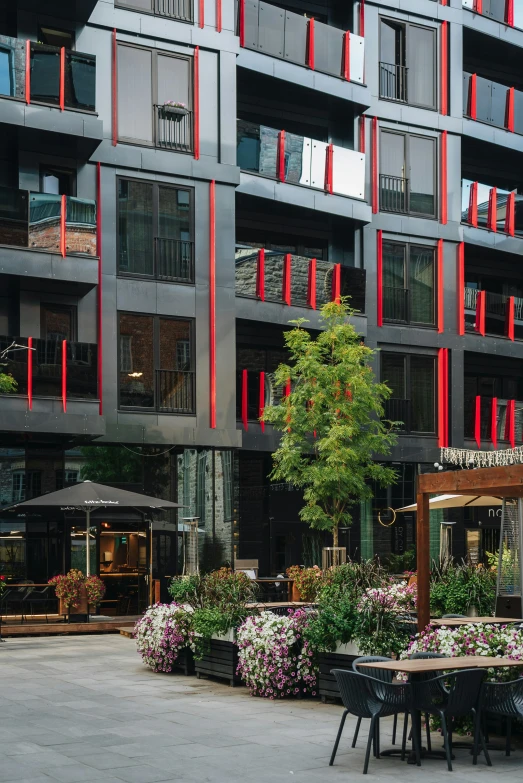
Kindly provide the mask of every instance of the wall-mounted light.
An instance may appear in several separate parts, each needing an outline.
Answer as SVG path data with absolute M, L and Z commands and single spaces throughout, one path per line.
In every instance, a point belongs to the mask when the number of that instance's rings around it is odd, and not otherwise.
M 139 378 L 143 376 L 143 372 L 130 372 L 132 373 L 128 373 L 128 377 L 133 378 Z

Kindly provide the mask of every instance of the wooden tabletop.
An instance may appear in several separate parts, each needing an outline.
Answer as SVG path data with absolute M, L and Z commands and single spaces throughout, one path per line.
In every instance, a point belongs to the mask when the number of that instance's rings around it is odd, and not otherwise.
M 395 661 L 362 663 L 358 665 L 358 668 L 365 668 L 365 667 L 410 673 L 420 673 L 427 672 L 446 671 L 456 669 L 513 667 L 516 666 L 523 667 L 523 661 L 504 658 L 481 656 L 455 656 L 457 657 L 422 659 L 408 659 Z
M 469 624 L 498 624 L 519 623 L 523 623 L 523 619 L 514 618 L 492 617 L 468 617 L 466 618 L 451 618 L 445 619 L 441 618 L 435 619 L 431 619 L 430 624 L 436 626 L 441 626 L 456 627 Z

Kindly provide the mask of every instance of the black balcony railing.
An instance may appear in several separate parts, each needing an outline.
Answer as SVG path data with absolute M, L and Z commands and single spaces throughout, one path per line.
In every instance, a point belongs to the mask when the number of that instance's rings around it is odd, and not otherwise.
M 185 282 L 190 283 L 194 282 L 194 242 L 190 241 L 157 237 L 155 241 L 156 275 L 158 279 Z
M 193 148 L 193 112 L 188 109 L 182 109 L 176 110 L 178 107 L 167 107 L 164 105 L 156 105 L 157 125 L 156 145 L 162 148 L 184 152 L 191 152 Z
M 395 64 L 380 62 L 380 98 L 406 103 L 408 100 L 408 84 L 407 80 L 408 74 L 408 68 L 404 66 Z
M 195 371 L 163 370 L 156 370 L 156 407 L 158 411 L 178 413 L 194 413 L 195 409 Z
M 397 213 L 408 213 L 409 209 L 409 180 L 405 178 L 401 177 L 380 174 L 380 207 L 382 211 L 387 211 Z
M 179 21 L 193 22 L 194 18 L 193 4 L 193 0 L 154 0 L 154 11 L 157 15 L 175 19 Z
M 401 422 L 397 428 L 400 431 L 409 432 L 411 428 L 411 401 L 407 399 L 391 398 L 386 400 L 384 406 L 384 418 L 389 421 Z
M 388 321 L 394 321 L 409 322 L 409 290 L 403 288 L 388 286 L 383 286 L 383 318 Z

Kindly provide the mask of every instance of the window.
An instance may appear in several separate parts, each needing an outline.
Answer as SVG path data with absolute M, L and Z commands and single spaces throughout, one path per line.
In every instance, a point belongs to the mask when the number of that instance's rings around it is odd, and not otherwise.
M 429 325 L 434 325 L 435 303 L 435 248 L 424 246 L 402 244 L 388 241 L 383 243 L 383 316 L 384 320 Z
M 61 48 L 63 47 L 68 50 L 74 49 L 75 36 L 73 31 L 40 26 L 39 28 L 38 39 L 41 43 L 51 46 Z
M 77 470 L 66 469 L 66 470 L 60 469 L 56 471 L 56 489 L 58 490 L 76 483 L 78 482 L 79 471 Z
M 436 139 L 404 133 L 382 130 L 380 137 L 380 207 L 382 211 L 436 217 Z
M 20 470 L 12 472 L 12 491 L 13 503 L 40 496 L 42 494 L 41 487 L 41 472 L 37 470 Z
M 118 130 L 120 140 L 191 153 L 193 147 L 192 118 L 192 57 L 158 52 L 119 43 L 117 61 L 118 83 Z M 181 104 L 177 107 L 167 106 L 167 102 Z
M 148 182 L 120 179 L 118 183 L 118 219 L 119 235 L 118 268 L 120 274 L 145 276 L 181 282 L 194 282 L 194 256 L 192 191 Z
M 195 380 L 193 350 L 192 322 L 187 320 L 119 313 L 119 399 L 121 408 L 149 409 L 164 412 L 193 413 L 195 408 Z
M 48 194 L 74 196 L 76 195 L 76 190 L 75 173 L 72 171 L 54 167 L 49 167 L 45 166 L 40 168 L 40 192 Z
M 435 358 L 428 356 L 421 356 L 406 354 L 384 352 L 381 356 L 381 380 L 391 388 L 392 395 L 385 405 L 385 418 L 394 421 L 403 422 L 401 429 L 404 433 L 434 434 L 436 430 L 435 395 Z
M 62 340 L 73 341 L 76 337 L 76 308 L 49 304 L 42 304 L 41 309 L 41 336 L 44 340 L 61 342 Z
M 116 0 L 115 5 L 124 7 L 133 10 L 137 10 L 175 19 L 179 21 L 192 22 L 194 17 L 193 10 L 193 4 L 194 0 Z
M 427 108 L 436 108 L 437 91 L 436 74 L 436 30 L 429 28 L 382 19 L 380 26 L 380 97 L 390 100 L 398 101 Z

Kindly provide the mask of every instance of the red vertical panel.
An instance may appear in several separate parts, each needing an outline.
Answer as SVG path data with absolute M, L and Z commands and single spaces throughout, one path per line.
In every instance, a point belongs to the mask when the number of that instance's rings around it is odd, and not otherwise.
M 314 70 L 315 66 L 315 39 L 314 18 L 310 18 L 308 22 L 308 41 L 307 45 L 308 63 L 308 67 Z
M 333 192 L 333 161 L 334 149 L 333 144 L 328 144 L 326 149 L 325 172 L 325 179 L 324 188 L 327 193 L 332 194 Z
M 261 247 L 258 251 L 257 263 L 256 278 L 256 297 L 260 299 L 261 301 L 265 301 L 265 249 Z
M 475 417 L 474 436 L 478 449 L 481 447 L 481 396 L 476 396 L 475 401 Z
M 507 91 L 506 109 L 505 126 L 509 131 L 513 133 L 515 128 L 514 123 L 514 105 L 515 91 L 514 87 L 510 87 Z
M 248 429 L 248 372 L 245 368 L 242 372 L 242 402 L 241 406 L 243 427 L 246 432 Z
M 59 106 L 62 112 L 64 111 L 65 105 L 65 48 L 61 46 L 60 51 L 60 64 L 59 87 Z
M 30 40 L 26 40 L 25 61 L 25 96 L 26 104 L 30 104 L 31 94 L 31 71 L 30 67 L 31 63 L 31 44 Z
M 438 351 L 438 440 L 440 449 L 448 446 L 448 394 L 449 390 L 448 381 L 448 349 L 441 347 Z
M 364 154 L 366 150 L 366 119 L 365 115 L 361 115 L 359 119 L 359 151 Z
M 346 31 L 344 34 L 343 45 L 343 67 L 342 71 L 345 80 L 350 81 L 350 31 Z
M 341 300 L 341 265 L 342 264 L 338 263 L 333 265 L 332 284 L 332 301 L 339 304 Z
M 441 82 L 441 115 L 448 115 L 448 25 L 447 21 L 443 21 L 441 25 L 441 70 L 440 74 Z
M 97 332 L 98 352 L 97 356 L 98 366 L 98 386 L 99 408 L 99 414 L 102 415 L 103 411 L 103 351 L 102 353 L 103 333 L 102 284 L 103 280 L 102 253 L 102 218 L 101 195 L 101 163 L 97 161 L 96 192 L 96 212 L 98 271 L 97 302 L 97 317 L 98 327 Z
M 216 31 L 221 34 L 222 28 L 222 0 L 216 0 Z
M 448 206 L 447 165 L 447 132 L 446 130 L 441 133 L 441 223 L 446 225 L 448 221 Z
M 515 334 L 514 330 L 515 326 L 515 300 L 514 296 L 509 296 L 506 305 L 506 334 L 508 338 L 513 342 L 515 338 Z
M 200 96 L 199 73 L 199 46 L 196 46 L 194 52 L 194 159 L 199 161 L 200 155 Z
M 504 439 L 509 441 L 512 448 L 515 448 L 515 400 L 507 400 L 505 426 Z
M 66 412 L 67 408 L 67 341 L 63 339 L 62 344 L 62 396 L 63 412 Z
M 483 13 L 482 0 L 474 0 L 474 5 L 473 9 L 476 13 L 481 14 Z
M 467 222 L 474 227 L 478 227 L 478 211 L 477 207 L 478 189 L 478 182 L 473 182 L 470 187 L 469 196 L 469 204 Z
M 308 278 L 307 305 L 312 309 L 316 310 L 316 278 L 317 260 L 314 258 L 309 261 Z
M 504 228 L 505 232 L 511 236 L 515 236 L 515 195 L 513 192 L 508 195 L 507 200 L 506 211 L 505 226 Z
M 280 182 L 285 182 L 285 130 L 280 130 L 278 137 L 278 178 Z
M 209 232 L 210 236 L 209 249 L 209 323 L 210 331 L 209 335 L 210 343 L 209 347 L 210 367 L 210 428 L 216 428 L 216 189 L 215 180 L 210 181 L 209 200 L 210 204 L 209 225 Z
M 383 325 L 383 253 L 382 230 L 377 230 L 377 283 L 376 287 L 377 293 L 377 326 L 380 327 Z
M 465 333 L 465 304 L 464 300 L 465 292 L 464 247 L 464 242 L 458 243 L 457 252 L 457 317 L 458 335 L 463 336 Z
M 449 350 L 445 348 L 445 396 L 444 400 L 445 408 L 445 446 L 448 447 L 449 445 Z
M 33 342 L 33 338 L 29 336 L 28 340 L 27 363 L 27 383 L 28 405 L 28 409 L 32 411 L 33 383 L 33 352 L 32 348 Z
M 378 121 L 377 117 L 373 117 L 372 120 L 372 193 L 372 210 L 373 214 L 377 214 L 378 210 Z
M 478 294 L 478 301 L 479 319 L 478 330 L 481 335 L 485 337 L 486 331 L 486 291 L 480 291 Z
M 282 298 L 283 302 L 289 306 L 291 305 L 291 254 L 287 253 L 284 257 L 283 273 L 282 288 Z
M 507 25 L 514 27 L 514 0 L 506 0 L 506 7 L 505 18 Z
M 497 188 L 491 188 L 489 192 L 489 198 L 487 220 L 487 228 L 495 233 L 497 230 Z
M 476 120 L 477 112 L 477 74 L 471 74 L 469 82 L 469 88 L 468 111 L 469 117 L 474 120 Z
M 437 314 L 437 329 L 438 333 L 443 333 L 444 329 L 444 265 L 443 240 L 439 238 L 437 245 Z
M 64 194 L 61 197 L 61 204 L 60 227 L 60 250 L 62 257 L 66 257 L 66 224 L 67 198 Z
M 259 384 L 259 416 L 260 420 L 263 415 L 265 404 L 265 373 L 260 371 Z M 265 423 L 262 419 L 260 422 L 261 430 L 263 433 L 265 430 Z
M 204 16 L 205 18 L 205 0 L 199 0 L 199 27 L 203 29 L 204 27 L 205 21 Z
M 114 28 L 112 34 L 112 142 L 113 146 L 117 146 L 118 130 L 118 118 L 117 95 L 117 45 L 116 28 Z
M 359 30 L 359 35 L 364 38 L 365 32 L 365 0 L 360 0 L 360 7 Z
M 239 0 L 239 39 L 240 47 L 245 47 L 245 0 Z
M 495 450 L 498 445 L 497 436 L 497 413 L 498 401 L 497 397 L 492 398 L 491 417 L 491 440 Z

